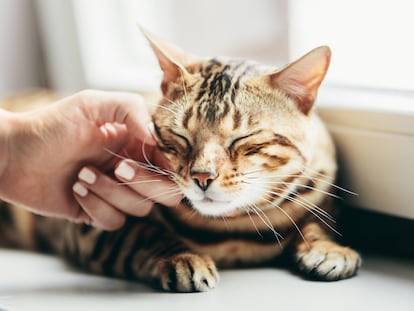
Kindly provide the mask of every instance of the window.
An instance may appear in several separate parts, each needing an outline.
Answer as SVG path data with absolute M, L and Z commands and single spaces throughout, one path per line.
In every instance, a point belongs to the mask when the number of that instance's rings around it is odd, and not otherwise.
M 326 44 L 332 47 L 333 53 L 332 63 L 327 78 L 329 84 L 368 88 L 379 90 L 383 89 L 401 91 L 414 91 L 414 81 L 412 77 L 414 70 L 414 44 L 409 42 L 410 33 L 414 26 L 414 21 L 412 17 L 413 5 L 410 1 L 400 0 L 377 1 L 373 0 L 362 1 L 354 0 L 341 1 L 317 0 L 312 1 L 300 0 L 289 1 L 290 50 L 292 55 L 299 55 L 316 46 Z

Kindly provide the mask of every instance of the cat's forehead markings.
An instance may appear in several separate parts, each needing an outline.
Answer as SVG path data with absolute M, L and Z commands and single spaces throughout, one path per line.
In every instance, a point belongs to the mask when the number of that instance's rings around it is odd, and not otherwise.
M 184 112 L 182 120 L 182 124 L 183 128 L 188 129 L 189 127 L 189 121 L 193 115 L 193 107 L 190 107 Z
M 203 80 L 200 85 L 196 99 L 198 106 L 197 113 L 197 117 L 212 123 L 219 121 L 228 115 L 231 110 L 231 106 L 235 104 L 236 95 L 239 88 L 241 79 L 250 73 L 254 66 L 245 61 L 226 60 L 222 62 L 217 59 L 213 59 L 206 62 L 200 70 Z
M 241 124 L 242 116 L 239 110 L 236 109 L 233 114 L 233 131 L 239 128 L 240 128 Z

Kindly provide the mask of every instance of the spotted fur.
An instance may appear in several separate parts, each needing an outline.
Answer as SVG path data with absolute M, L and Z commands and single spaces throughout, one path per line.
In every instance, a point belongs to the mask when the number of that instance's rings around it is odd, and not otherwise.
M 215 287 L 219 279 L 217 268 L 259 265 L 272 262 L 283 254 L 307 277 L 327 281 L 343 279 L 354 275 L 360 264 L 360 257 L 356 252 L 333 241 L 334 227 L 332 197 L 336 172 L 335 151 L 331 139 L 316 113 L 313 106 L 317 91 L 329 64 L 329 48 L 323 47 L 315 50 L 280 71 L 244 60 L 212 59 L 195 59 L 155 37 L 147 34 L 164 74 L 161 88 L 163 97 L 157 105 L 153 117 L 156 138 L 160 150 L 165 153 L 173 168 L 171 175 L 186 197 L 175 209 L 157 205 L 147 218 L 129 218 L 125 226 L 116 232 L 107 232 L 85 225 L 74 224 L 59 220 L 34 216 L 21 210 L 2 206 L 0 233 L 4 244 L 39 250 L 46 250 L 59 254 L 74 264 L 90 272 L 143 281 L 168 291 L 179 292 L 205 291 Z

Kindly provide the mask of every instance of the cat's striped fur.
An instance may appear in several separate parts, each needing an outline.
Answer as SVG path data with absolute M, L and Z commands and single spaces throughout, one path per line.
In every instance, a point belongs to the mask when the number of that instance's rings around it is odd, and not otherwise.
M 149 39 L 164 72 L 162 87 L 163 96 L 153 115 L 156 137 L 160 148 L 170 160 L 173 170 L 171 175 L 187 198 L 174 209 L 156 205 L 149 217 L 140 219 L 131 217 L 122 229 L 115 232 L 107 232 L 87 226 L 32 215 L 18 208 L 11 209 L 3 204 L 0 209 L 0 239 L 4 244 L 39 250 L 47 250 L 61 255 L 73 263 L 91 272 L 148 282 L 166 290 L 182 292 L 207 290 L 216 286 L 219 278 L 216 267 L 248 266 L 269 263 L 285 253 L 304 274 L 320 280 L 338 280 L 354 275 L 360 264 L 360 256 L 352 249 L 338 245 L 330 237 L 334 233 L 331 198 L 336 171 L 335 152 L 331 139 L 313 109 L 315 95 L 329 64 L 329 50 L 324 47 L 315 50 L 300 60 L 278 72 L 247 61 L 218 59 L 197 60 L 157 39 Z

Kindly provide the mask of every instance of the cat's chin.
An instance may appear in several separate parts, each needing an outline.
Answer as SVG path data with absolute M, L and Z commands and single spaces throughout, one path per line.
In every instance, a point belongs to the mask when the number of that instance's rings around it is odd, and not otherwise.
M 218 217 L 235 217 L 240 214 L 240 209 L 236 207 L 232 206 L 233 205 L 231 201 L 219 201 L 208 198 L 204 198 L 201 200 L 191 200 L 191 204 L 193 208 L 203 216 Z

